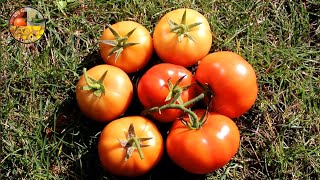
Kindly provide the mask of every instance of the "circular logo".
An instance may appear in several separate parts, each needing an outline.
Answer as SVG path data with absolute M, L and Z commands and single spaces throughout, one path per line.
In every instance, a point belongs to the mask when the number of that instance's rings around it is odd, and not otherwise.
M 43 16 L 38 10 L 28 7 L 24 7 L 14 12 L 12 16 L 10 17 L 9 24 L 10 32 L 13 38 L 23 43 L 32 43 L 40 39 L 44 33 L 45 29 L 45 20 Z

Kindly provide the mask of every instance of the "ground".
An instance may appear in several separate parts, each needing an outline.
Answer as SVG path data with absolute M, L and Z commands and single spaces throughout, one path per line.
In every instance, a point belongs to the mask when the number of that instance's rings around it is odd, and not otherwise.
M 241 145 L 239 151 L 229 164 L 223 168 L 206 175 L 190 175 L 173 164 L 166 155 L 152 171 L 139 179 L 297 179 L 320 179 L 320 95 L 320 16 L 320 4 L 319 0 L 303 1 L 288 1 L 284 0 L 264 1 L 228 1 L 212 0 L 190 1 L 186 0 L 154 1 L 137 0 L 127 1 L 114 0 L 108 1 L 79 0 L 68 4 L 63 10 L 59 9 L 55 1 L 24 1 L 14 2 L 7 0 L 2 0 L 0 19 L 1 36 L 0 57 L 0 140 L 0 179 L 124 179 L 104 172 L 99 162 L 97 152 L 97 141 L 103 126 L 89 120 L 79 111 L 75 99 L 75 85 L 80 76 L 83 66 L 88 68 L 103 63 L 100 56 L 97 42 L 107 24 L 125 20 L 131 20 L 139 22 L 152 32 L 156 23 L 165 13 L 177 8 L 184 7 L 196 9 L 208 19 L 213 33 L 213 43 L 211 51 L 230 50 L 241 54 L 254 68 L 258 77 L 259 91 L 258 99 L 248 113 L 234 120 L 239 127 L 241 134 Z M 26 4 L 39 10 L 47 18 L 45 35 L 34 44 L 22 44 L 14 40 L 10 35 L 7 21 L 13 11 Z M 135 109 L 132 105 L 125 115 L 139 114 L 141 109 Z M 164 135 L 169 126 L 156 123 Z M 129 75 L 135 83 L 143 72 Z M 136 108 L 140 104 L 135 97 L 133 103 Z M 159 61 L 155 55 L 153 61 Z

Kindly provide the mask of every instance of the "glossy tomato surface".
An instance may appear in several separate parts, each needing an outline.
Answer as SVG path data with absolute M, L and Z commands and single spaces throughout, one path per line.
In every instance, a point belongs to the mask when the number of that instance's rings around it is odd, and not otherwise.
M 27 26 L 27 23 L 25 18 L 22 18 L 18 17 L 14 19 L 14 26 Z
M 148 62 L 153 52 L 153 47 L 152 38 L 149 31 L 145 27 L 138 23 L 133 21 L 123 21 L 116 23 L 111 26 L 114 30 L 118 32 L 119 35 L 123 37 L 132 30 L 135 29 L 132 35 L 128 38 L 127 43 L 139 43 L 132 46 L 125 47 L 117 59 L 116 58 L 115 54 L 108 57 L 110 53 L 114 47 L 103 43 L 99 43 L 100 53 L 105 63 L 116 66 L 120 68 L 126 72 L 129 73 L 135 72 L 143 68 Z M 115 36 L 112 33 L 108 27 L 103 33 L 100 40 L 114 40 Z
M 167 104 L 171 100 L 165 101 L 165 100 L 169 92 L 168 80 L 170 80 L 172 84 L 175 84 L 180 78 L 184 77 L 179 85 L 179 87 L 187 86 L 195 82 L 195 79 L 190 71 L 185 68 L 185 67 L 168 63 L 162 63 L 156 65 L 152 67 L 143 75 L 138 84 L 137 90 L 139 99 L 143 106 L 148 109 L 148 108 L 157 107 Z M 183 115 L 183 111 L 176 109 L 167 109 L 160 112 L 156 112 L 151 114 L 154 118 L 162 122 L 170 122 Z M 186 102 L 190 100 L 195 97 L 196 93 L 194 86 L 193 86 L 182 93 L 181 98 L 182 102 Z
M 229 117 L 234 118 L 238 117 L 242 115 L 250 109 L 254 103 L 257 97 L 258 89 L 257 81 L 255 72 L 252 66 L 244 59 L 239 55 L 235 53 L 226 51 L 222 51 L 218 52 L 212 53 L 202 59 L 196 71 L 196 78 L 200 83 L 204 84 L 208 84 L 212 90 L 214 95 L 212 103 L 212 110 L 220 113 Z
M 81 88 L 87 85 L 85 79 L 83 74 L 76 85 L 76 96 L 77 102 L 81 111 L 87 116 L 91 119 L 102 122 L 110 121 L 118 117 L 124 113 L 127 109 L 132 99 L 133 91 L 133 86 L 130 79 L 126 73 L 122 70 L 114 66 L 108 65 L 99 65 L 92 68 L 87 71 L 88 76 L 96 80 L 100 79 L 103 74 L 107 71 L 107 75 L 103 81 L 103 84 L 106 92 L 99 97 L 95 95 L 92 91 L 88 90 L 84 90 Z
M 238 151 L 240 143 L 240 136 L 239 131 L 235 123 L 228 117 L 216 113 L 210 112 L 207 120 L 201 128 L 196 130 L 191 130 L 180 121 L 178 120 L 174 121 L 166 141 L 166 147 L 170 158 L 179 166 L 189 172 L 197 174 L 205 174 L 213 171 L 226 165 Z M 200 117 L 204 114 L 205 110 L 197 110 L 196 113 Z M 184 120 L 188 121 L 187 116 Z
M 208 54 L 211 47 L 212 41 L 212 36 L 209 24 L 207 20 L 203 15 L 196 11 L 192 9 L 177 9 L 167 13 L 163 16 L 155 27 L 153 35 L 153 42 L 155 50 L 158 56 L 165 62 L 180 65 L 187 67 L 195 64 Z M 190 29 L 189 34 L 193 40 L 192 40 L 186 36 L 179 42 L 177 33 L 171 31 L 170 24 L 167 22 L 170 20 L 176 23 L 180 24 L 183 14 L 185 10 L 186 10 L 186 24 L 189 25 L 197 22 L 202 23 L 198 26 L 194 27 Z
M 101 133 L 98 144 L 98 148 L 99 156 L 102 166 L 108 171 L 113 174 L 123 176 L 138 176 L 144 174 L 154 167 L 159 161 L 163 153 L 164 145 L 162 137 L 156 126 L 149 120 L 143 117 L 139 116 L 131 116 L 118 119 L 113 121 L 106 126 Z M 132 156 L 125 160 L 126 156 L 126 148 L 122 147 L 119 140 L 123 140 L 127 139 L 128 135 L 128 128 L 132 122 L 135 132 L 136 136 L 140 138 L 152 138 L 141 143 L 148 146 L 146 147 L 142 147 L 142 152 L 144 156 L 144 159 L 141 158 L 137 150 L 133 150 Z

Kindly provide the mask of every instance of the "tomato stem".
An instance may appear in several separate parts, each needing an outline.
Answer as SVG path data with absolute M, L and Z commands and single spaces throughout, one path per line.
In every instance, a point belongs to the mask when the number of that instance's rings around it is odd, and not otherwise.
M 141 148 L 139 140 L 135 137 L 132 138 L 133 142 L 133 145 L 137 148 L 139 155 L 142 161 L 144 159 L 144 155 Z
M 193 111 L 188 108 L 187 107 L 199 101 L 205 97 L 207 93 L 206 91 L 200 94 L 196 97 L 188 101 L 181 104 L 176 104 L 175 102 L 171 102 L 167 104 L 160 107 L 154 107 L 146 110 L 141 113 L 144 114 L 144 115 L 150 113 L 167 109 L 180 109 L 192 117 L 190 117 L 191 123 L 187 126 L 191 129 L 199 129 L 203 123 L 202 122 L 202 117 L 200 120 L 198 117 Z M 182 90 L 181 93 L 177 96 L 174 98 L 176 99 L 181 96 Z
M 107 69 L 104 73 L 100 78 L 99 80 L 96 80 L 88 76 L 87 73 L 86 68 L 84 68 L 83 71 L 84 76 L 86 84 L 87 84 L 86 86 L 82 86 L 81 89 L 84 90 L 89 90 L 93 92 L 97 97 L 99 97 L 103 94 L 101 93 L 105 93 L 105 91 L 104 87 L 103 82 L 107 74 Z
M 175 109 L 177 109 L 184 108 L 182 109 L 180 110 L 185 110 L 184 107 L 185 108 L 188 109 L 186 107 L 191 105 L 192 104 L 197 102 L 204 98 L 206 94 L 205 92 L 204 92 L 200 94 L 196 97 L 188 101 L 181 104 L 174 104 L 174 102 L 172 102 L 168 104 L 164 105 L 160 107 L 155 107 L 148 109 L 145 110 L 143 114 L 146 114 L 152 112 L 159 111 L 172 108 Z
M 190 106 L 190 105 L 199 101 L 203 99 L 205 98 L 203 97 L 205 97 L 207 93 L 205 92 L 204 92 L 200 94 L 196 97 L 188 101 L 183 104 L 185 106 Z
M 143 153 L 142 151 L 142 147 L 147 147 L 150 145 L 142 144 L 141 142 L 149 140 L 153 138 L 141 138 L 137 137 L 135 132 L 133 124 L 131 123 L 128 129 L 128 137 L 126 140 L 122 140 L 118 139 L 118 140 L 122 147 L 127 149 L 126 152 L 126 156 L 125 160 L 127 160 L 131 157 L 134 150 L 137 149 L 140 157 L 142 161 L 145 158 Z
M 186 10 L 185 10 L 182 17 L 180 24 L 177 23 L 169 19 L 168 18 L 168 23 L 171 29 L 171 32 L 177 33 L 179 42 L 181 42 L 184 37 L 188 37 L 190 41 L 196 42 L 190 34 L 191 29 L 202 24 L 202 22 L 198 22 L 187 25 L 186 20 Z
M 138 44 L 140 43 L 131 42 L 127 42 L 129 38 L 133 33 L 136 29 L 137 28 L 135 28 L 130 31 L 123 37 L 114 29 L 113 29 L 111 25 L 107 24 L 109 25 L 107 25 L 111 32 L 115 38 L 114 40 L 99 40 L 100 43 L 106 44 L 112 46 L 113 48 L 109 53 L 107 58 L 110 58 L 114 53 L 115 55 L 115 60 L 116 62 L 118 58 L 123 51 L 126 47 L 133 46 Z
M 141 115 L 147 115 L 147 114 L 159 111 L 159 114 L 162 110 L 169 109 L 178 109 L 183 111 L 188 114 L 190 121 L 191 122 L 187 122 L 182 119 L 183 123 L 191 129 L 199 129 L 205 123 L 207 116 L 207 112 L 209 112 L 211 108 L 212 95 L 212 90 L 206 85 L 201 84 L 197 81 L 198 84 L 204 91 L 194 98 L 186 102 L 182 102 L 181 98 L 181 94 L 186 90 L 191 87 L 194 83 L 184 87 L 178 87 L 178 85 L 181 81 L 183 77 L 182 78 L 178 80 L 176 84 L 173 86 L 169 79 L 168 81 L 168 85 L 170 90 L 177 90 L 173 92 L 169 92 L 168 96 L 170 95 L 171 99 L 168 103 L 162 106 L 158 107 L 153 107 L 149 109 L 144 110 Z M 203 116 L 199 118 L 196 113 L 195 113 L 190 109 L 186 107 L 188 107 L 197 102 L 205 98 L 207 95 L 210 99 L 208 103 L 206 112 Z M 166 100 L 167 101 L 169 97 L 167 97 Z M 181 101 L 178 100 L 180 99 Z
M 171 81 L 170 80 L 169 78 L 168 81 L 169 92 L 165 100 L 166 101 L 170 100 L 169 104 L 170 103 L 175 103 L 176 101 L 180 104 L 184 103 L 183 102 L 181 98 L 181 95 L 183 91 L 191 87 L 191 85 L 189 86 L 183 87 L 179 87 L 179 85 L 185 76 L 183 76 L 179 78 L 177 82 L 173 85 Z
M 84 68 L 83 71 L 85 79 L 86 82 L 88 86 L 92 88 L 98 90 L 96 89 L 100 89 L 100 84 L 96 83 L 93 83 L 92 80 L 90 80 L 87 74 L 86 68 Z

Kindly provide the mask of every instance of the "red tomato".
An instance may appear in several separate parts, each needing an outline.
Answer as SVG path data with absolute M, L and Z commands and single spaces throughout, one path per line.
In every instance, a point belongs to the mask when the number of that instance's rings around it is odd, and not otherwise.
M 132 99 L 133 91 L 133 86 L 130 79 L 126 73 L 120 69 L 114 66 L 108 65 L 98 65 L 88 70 L 87 73 L 88 76 L 96 81 L 100 79 L 107 70 L 105 78 L 100 82 L 93 82 L 89 78 L 88 81 L 91 81 L 92 86 L 98 86 L 101 88 L 90 88 L 87 83 L 84 75 L 82 75 L 76 86 L 76 96 L 77 102 L 81 111 L 87 116 L 92 119 L 100 122 L 104 122 L 113 120 L 123 114 L 127 109 Z M 102 92 L 104 88 L 104 93 Z
M 14 21 L 14 26 L 27 26 L 27 23 L 25 18 L 15 18 Z
M 153 35 L 153 42 L 155 50 L 157 54 L 164 62 L 171 63 L 187 67 L 196 64 L 200 60 L 207 55 L 211 47 L 212 41 L 212 36 L 209 24 L 207 20 L 203 15 L 196 11 L 191 9 L 178 9 L 168 13 L 163 16 L 155 27 Z M 169 22 L 174 22 L 181 26 L 179 30 L 172 31 L 173 25 Z M 184 25 L 180 25 L 182 20 L 183 15 L 186 10 L 186 17 Z M 200 25 L 193 27 L 188 28 L 187 26 L 195 23 L 201 23 Z M 181 41 L 179 40 L 179 34 L 183 34 L 180 37 L 182 37 Z
M 135 72 L 143 68 L 148 62 L 151 57 L 153 50 L 152 38 L 149 31 L 145 27 L 138 23 L 131 21 L 123 21 L 112 25 L 111 27 L 115 30 L 122 39 L 120 43 L 109 28 L 104 31 L 100 39 L 101 40 L 112 40 L 111 44 L 114 43 L 117 45 L 112 45 L 101 42 L 99 43 L 100 48 L 100 52 L 103 59 L 105 63 L 116 66 L 120 68 L 126 72 L 129 73 Z M 134 30 L 132 34 L 124 41 L 123 39 L 131 30 Z M 115 49 L 120 49 L 118 58 L 116 52 L 112 53 Z M 128 43 L 138 43 L 128 47 Z
M 9 24 L 10 23 L 13 27 L 14 23 L 15 18 L 21 18 L 26 17 L 26 13 L 24 11 L 26 10 L 23 8 L 20 9 L 14 12 L 15 13 L 11 16 Z
M 164 146 L 162 137 L 156 126 L 149 120 L 143 117 L 139 116 L 131 116 L 115 120 L 110 123 L 105 127 L 101 133 L 100 138 L 98 144 L 98 151 L 100 160 L 103 167 L 108 171 L 114 174 L 124 176 L 138 176 L 146 173 L 158 163 L 163 153 Z M 142 139 L 140 140 L 141 148 L 143 158 L 142 160 L 137 148 L 132 143 L 135 137 L 139 142 L 138 138 L 151 138 L 144 141 Z M 131 123 L 134 128 L 135 136 L 130 137 L 132 132 L 129 128 Z
M 158 64 L 149 69 L 142 77 L 139 82 L 137 90 L 139 98 L 144 107 L 147 108 L 158 107 L 167 104 L 170 100 L 165 101 L 170 91 L 169 89 L 168 80 L 174 85 L 180 78 L 184 77 L 180 83 L 178 87 L 182 87 L 187 86 L 195 82 L 195 78 L 193 76 L 191 72 L 182 66 L 166 63 L 161 63 L 163 64 Z M 160 112 L 155 112 L 151 114 L 154 118 L 162 122 L 170 122 L 183 115 L 183 111 L 176 109 L 167 109 Z M 196 92 L 193 86 L 183 92 L 181 96 L 182 103 L 190 100 L 196 96 Z
M 208 84 L 212 90 L 214 95 L 212 103 L 212 110 L 232 118 L 238 117 L 242 115 L 250 109 L 254 103 L 257 97 L 258 89 L 255 71 L 251 65 L 244 59 L 239 55 L 235 53 L 226 51 L 221 51 L 210 54 L 203 59 L 200 63 L 196 71 L 196 78 L 200 83 L 204 84 Z
M 190 129 L 179 120 L 174 121 L 166 141 L 166 146 L 169 157 L 179 166 L 189 172 L 197 174 L 205 174 L 213 171 L 226 165 L 237 152 L 240 144 L 240 133 L 235 123 L 230 118 L 216 113 L 210 112 L 206 121 L 200 129 Z M 200 117 L 204 114 L 205 110 L 195 110 L 196 114 Z M 184 120 L 189 121 L 187 117 Z

